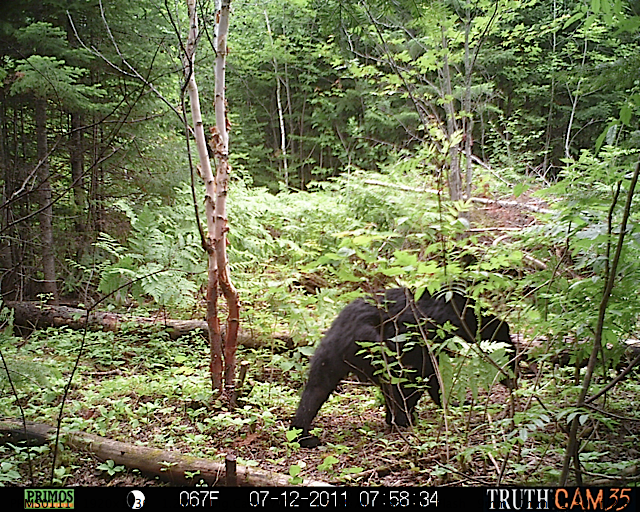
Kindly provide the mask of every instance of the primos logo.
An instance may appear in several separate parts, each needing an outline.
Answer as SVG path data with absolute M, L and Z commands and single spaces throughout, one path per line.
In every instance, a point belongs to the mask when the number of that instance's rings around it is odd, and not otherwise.
M 24 492 L 24 509 L 74 509 L 74 490 L 66 489 L 26 489 Z

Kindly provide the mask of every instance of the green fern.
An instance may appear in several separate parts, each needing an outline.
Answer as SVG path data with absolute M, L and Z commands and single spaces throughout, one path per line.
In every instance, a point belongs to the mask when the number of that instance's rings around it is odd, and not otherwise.
M 7 367 L 0 364 L 0 387 L 6 389 L 9 383 L 8 375 L 13 383 L 18 388 L 31 385 L 38 388 L 50 387 L 51 380 L 54 378 L 61 378 L 60 372 L 44 365 L 40 362 L 36 362 L 24 359 L 14 359 L 7 362 L 5 357 Z

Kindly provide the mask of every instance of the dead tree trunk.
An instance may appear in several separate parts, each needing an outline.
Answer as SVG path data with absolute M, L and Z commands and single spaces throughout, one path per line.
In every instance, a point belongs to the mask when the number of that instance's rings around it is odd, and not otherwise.
M 40 181 L 39 189 L 40 205 L 41 209 L 39 217 L 41 238 L 41 250 L 44 281 L 44 292 L 50 296 L 53 303 L 58 303 L 58 293 L 56 281 L 55 259 L 54 248 L 52 192 L 50 178 L 46 122 L 47 118 L 47 98 L 36 98 L 35 104 L 37 144 L 37 151 Z
M 108 439 L 89 433 L 75 431 L 67 433 L 68 445 L 77 450 L 86 451 L 103 461 L 113 460 L 115 464 L 137 469 L 148 475 L 152 475 L 176 485 L 191 485 L 203 480 L 209 485 L 225 485 L 225 464 L 181 454 L 180 452 L 162 450 Z M 28 422 L 26 426 L 19 421 L 3 420 L 0 424 L 0 442 L 15 442 L 29 438 L 40 445 L 46 443 L 51 435 L 55 433 L 55 429 L 47 425 Z M 236 481 L 239 486 L 263 487 L 284 486 L 289 485 L 290 476 L 245 466 L 237 466 Z M 328 486 L 324 483 L 305 479 L 300 485 L 307 486 Z M 191 477 L 186 473 L 197 474 Z
M 120 330 L 123 325 L 134 324 L 142 329 L 151 327 L 162 329 L 169 334 L 170 338 L 175 339 L 198 330 L 206 336 L 209 334 L 207 321 L 198 320 L 183 320 L 168 318 L 162 315 L 158 315 L 154 317 L 144 317 L 120 314 L 93 310 L 89 312 L 83 309 L 66 306 L 35 303 L 36 302 L 15 302 L 11 301 L 4 304 L 13 310 L 14 318 L 14 326 L 19 333 L 26 334 L 35 329 L 40 329 L 48 327 L 66 327 L 77 330 L 83 329 L 111 331 L 116 332 Z M 265 334 L 248 328 L 239 330 L 237 334 L 238 343 L 246 347 L 259 347 L 269 343 L 274 340 L 281 340 L 286 348 L 293 348 L 294 343 L 290 333 L 282 331 Z M 224 331 L 221 336 L 226 337 Z
M 19 332 L 29 332 L 34 329 L 40 329 L 48 327 L 67 327 L 74 330 L 87 329 L 91 330 L 118 331 L 123 325 L 134 324 L 141 328 L 158 327 L 167 331 L 171 339 L 176 339 L 191 332 L 199 330 L 207 334 L 207 323 L 201 320 L 179 320 L 161 317 L 145 317 L 125 315 L 110 312 L 92 311 L 66 306 L 35 303 L 36 302 L 6 302 L 5 305 L 13 310 L 14 317 L 13 322 Z

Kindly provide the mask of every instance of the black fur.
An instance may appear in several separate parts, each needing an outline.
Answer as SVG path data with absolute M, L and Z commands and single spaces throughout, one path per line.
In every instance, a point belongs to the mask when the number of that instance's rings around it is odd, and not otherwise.
M 319 345 L 312 359 L 309 378 L 291 426 L 303 430 L 299 438 L 300 446 L 313 447 L 319 443 L 318 437 L 308 435 L 311 423 L 322 405 L 343 378 L 351 373 L 374 382 L 381 387 L 385 399 L 386 420 L 389 425 L 408 426 L 415 407 L 426 387 L 436 405 L 441 405 L 440 388 L 426 344 L 416 333 L 425 334 L 429 340 L 434 338 L 436 328 L 449 322 L 453 327 L 452 333 L 470 342 L 475 342 L 479 333 L 481 339 L 511 343 L 508 324 L 492 315 L 482 315 L 479 330 L 473 300 L 456 293 L 446 299 L 447 295 L 442 293 L 432 296 L 425 292 L 416 303 L 411 292 L 403 288 L 389 289 L 383 297 L 378 297 L 374 300 L 358 299 L 346 306 L 334 321 Z M 382 380 L 375 372 L 382 367 L 365 356 L 362 346 L 358 342 L 383 342 L 399 357 L 387 356 L 388 363 L 410 370 L 402 383 L 390 385 L 387 378 Z M 422 377 L 422 386 L 411 385 L 417 377 Z

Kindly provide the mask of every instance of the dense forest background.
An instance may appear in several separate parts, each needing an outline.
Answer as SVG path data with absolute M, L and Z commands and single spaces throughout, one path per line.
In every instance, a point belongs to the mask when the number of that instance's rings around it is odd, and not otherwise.
M 232 446 L 246 463 L 289 474 L 294 484 L 301 476 L 364 484 L 468 484 L 639 481 L 637 377 L 624 380 L 604 398 L 590 400 L 638 354 L 628 347 L 638 336 L 640 257 L 636 188 L 640 141 L 640 3 L 618 0 L 359 2 L 299 0 L 232 1 L 226 92 L 230 135 L 229 264 L 242 303 L 241 328 L 250 335 L 238 358 L 251 363 L 243 408 L 230 411 L 208 397 L 206 344 L 197 334 L 171 340 L 164 331 L 127 327 L 122 331 L 83 334 L 63 328 L 26 330 L 15 321 L 14 304 L 28 301 L 183 319 L 203 319 L 206 260 L 199 235 L 204 192 L 189 132 L 182 57 L 189 25 L 185 6 L 178 2 L 101 0 L 27 1 L 4 4 L 0 20 L 0 276 L 3 368 L 0 416 L 21 416 L 113 437 L 129 437 L 214 458 Z M 306 456 L 285 433 L 312 349 L 340 308 L 358 295 L 398 284 L 433 291 L 450 284 L 464 288 L 489 309 L 507 319 L 529 359 L 521 390 L 496 399 L 482 362 L 470 354 L 441 363 L 456 394 L 471 396 L 471 407 L 442 413 L 426 405 L 412 438 L 384 432 L 375 396 L 357 386 L 341 391 L 329 405 L 327 431 L 348 425 L 331 449 Z M 207 134 L 213 134 L 215 4 L 198 2 L 201 31 L 195 65 Z M 47 478 L 48 451 L 3 446 L 0 484 Z M 50 477 L 58 484 L 78 482 L 91 459 L 55 461 Z M 100 466 L 105 478 L 122 477 L 125 468 L 108 461 Z M 36 456 L 43 468 L 25 464 Z

